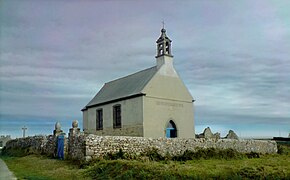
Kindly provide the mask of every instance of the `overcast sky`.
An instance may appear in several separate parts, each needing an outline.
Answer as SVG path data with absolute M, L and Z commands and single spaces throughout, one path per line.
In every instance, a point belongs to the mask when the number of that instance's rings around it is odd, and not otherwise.
M 173 41 L 172 46 L 175 68 L 195 99 L 195 115 L 196 133 L 200 133 L 209 125 L 214 132 L 220 131 L 224 137 L 229 129 L 233 129 L 237 134 L 245 137 L 254 136 L 287 136 L 290 131 L 290 1 L 286 0 L 273 1 L 267 0 L 220 1 L 208 0 L 170 0 L 150 1 L 76 0 L 1 0 L 0 6 L 0 134 L 10 134 L 21 137 L 21 127 L 26 124 L 29 135 L 38 134 L 51 134 L 56 121 L 61 122 L 66 133 L 73 119 L 78 119 L 82 125 L 82 114 L 80 110 L 92 99 L 105 82 L 124 76 L 155 65 L 156 43 L 164 19 L 167 34 Z

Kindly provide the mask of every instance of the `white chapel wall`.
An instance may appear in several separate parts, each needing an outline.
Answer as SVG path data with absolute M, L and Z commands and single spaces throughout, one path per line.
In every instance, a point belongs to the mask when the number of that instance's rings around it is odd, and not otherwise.
M 173 60 L 169 58 L 160 66 L 158 71 L 148 84 L 146 86 L 143 91 L 146 95 L 144 98 L 144 137 L 165 137 L 167 123 L 171 120 L 173 120 L 177 127 L 177 136 L 185 138 L 188 137 L 195 138 L 194 124 L 193 103 L 192 101 L 193 99 L 187 88 L 177 74 L 172 65 L 172 63 L 167 60 Z M 158 58 L 157 62 L 161 60 Z
M 89 108 L 88 109 L 88 128 L 86 132 L 87 133 L 91 133 L 99 135 L 114 135 L 139 136 L 143 136 L 143 114 L 142 110 L 143 108 L 142 97 L 135 97 L 137 98 L 133 98 L 112 103 L 107 104 L 100 106 Z M 122 105 L 121 106 L 121 110 L 122 128 L 113 128 L 113 106 L 118 104 Z M 103 130 L 96 130 L 96 110 L 102 108 L 103 110 Z
M 177 74 L 173 75 L 163 74 L 166 72 L 175 72 L 174 67 L 170 66 L 163 65 L 158 71 L 155 75 L 145 87 L 142 92 L 151 96 L 154 97 L 169 99 L 184 101 L 192 102 L 193 99 L 190 93 L 187 88 Z
M 193 107 L 192 103 L 181 101 L 170 100 L 162 99 L 146 96 L 144 98 L 144 137 L 154 137 L 152 138 L 165 137 L 166 135 L 166 126 L 171 119 L 176 125 L 177 131 L 177 138 L 195 138 L 194 126 Z

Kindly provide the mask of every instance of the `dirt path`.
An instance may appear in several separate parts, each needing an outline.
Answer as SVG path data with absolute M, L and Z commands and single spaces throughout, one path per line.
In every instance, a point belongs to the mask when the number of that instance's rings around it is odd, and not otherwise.
M 13 174 L 8 168 L 4 161 L 1 159 L 0 160 L 0 180 L 15 180 L 17 179 Z

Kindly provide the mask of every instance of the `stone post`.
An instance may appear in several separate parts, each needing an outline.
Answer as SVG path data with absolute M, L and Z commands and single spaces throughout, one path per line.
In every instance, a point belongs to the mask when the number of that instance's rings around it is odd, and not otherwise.
M 54 137 L 56 137 L 64 132 L 61 130 L 61 126 L 59 122 L 56 122 L 55 126 L 55 130 L 53 132 Z
M 80 132 L 80 128 L 78 128 L 78 121 L 76 120 L 75 119 L 72 123 L 72 128 L 69 129 L 69 137 L 72 136 L 78 135 Z
M 72 128 L 69 129 L 68 148 L 68 156 L 71 157 L 72 157 L 72 155 L 74 152 L 74 147 L 75 139 L 79 134 L 80 136 L 80 128 L 78 128 L 78 121 L 76 120 L 75 119 L 72 123 Z

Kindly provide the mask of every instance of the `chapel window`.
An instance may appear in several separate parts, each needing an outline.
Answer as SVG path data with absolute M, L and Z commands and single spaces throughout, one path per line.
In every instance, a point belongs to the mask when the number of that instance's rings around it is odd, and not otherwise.
M 103 128 L 103 109 L 97 109 L 96 112 L 96 129 L 98 130 L 102 130 Z
M 118 105 L 113 106 L 113 127 L 116 128 L 121 128 L 121 105 L 118 104 Z

